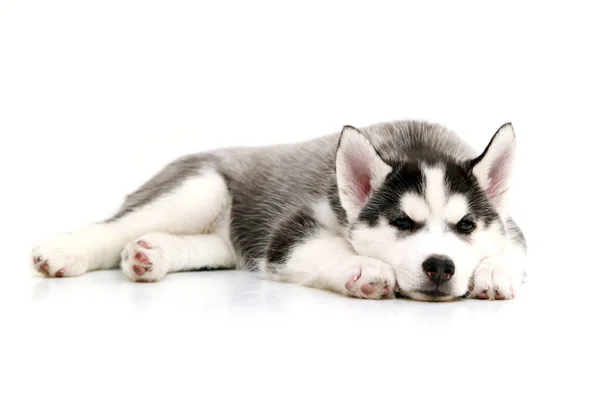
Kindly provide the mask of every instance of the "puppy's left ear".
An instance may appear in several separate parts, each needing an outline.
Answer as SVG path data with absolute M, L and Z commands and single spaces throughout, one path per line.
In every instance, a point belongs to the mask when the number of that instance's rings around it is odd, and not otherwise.
M 350 222 L 354 221 L 373 193 L 381 186 L 388 174 L 392 171 L 392 167 L 383 161 L 368 139 L 356 128 L 346 125 L 342 131 L 336 156 L 336 176 L 341 205 L 345 210 Z
M 498 212 L 502 214 L 507 211 L 508 201 L 508 192 L 510 188 L 511 178 L 516 148 L 516 137 L 511 123 L 506 123 L 500 127 L 493 137 L 484 151 L 480 156 L 471 161 L 472 173 L 477 179 L 480 186 L 485 192 Z

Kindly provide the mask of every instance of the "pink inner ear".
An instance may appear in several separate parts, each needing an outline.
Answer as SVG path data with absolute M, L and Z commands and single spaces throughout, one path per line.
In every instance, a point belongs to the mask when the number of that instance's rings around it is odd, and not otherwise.
M 367 200 L 372 191 L 370 171 L 368 170 L 366 161 L 356 157 L 351 157 L 349 166 L 353 188 L 357 198 L 363 205 Z
M 502 195 L 505 189 L 505 184 L 504 180 L 506 177 L 506 171 L 510 157 L 510 152 L 507 151 L 498 157 L 491 166 L 489 173 L 489 185 L 487 189 L 487 194 L 491 199 L 495 199 L 499 196 Z

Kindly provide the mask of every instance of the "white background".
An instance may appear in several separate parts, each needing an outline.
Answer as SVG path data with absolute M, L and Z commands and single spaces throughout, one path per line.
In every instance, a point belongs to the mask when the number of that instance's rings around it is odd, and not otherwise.
M 554 395 L 594 398 L 598 351 L 597 248 L 597 190 L 600 74 L 598 10 L 593 2 L 396 2 L 134 1 L 0 1 L 0 146 L 3 272 L 0 282 L 3 320 L 0 335 L 3 398 L 14 399 L 32 395 L 68 398 L 161 398 L 247 396 L 310 397 L 483 398 Z M 30 273 L 29 248 L 45 236 L 108 217 L 124 196 L 175 156 L 218 147 L 293 142 L 333 132 L 348 124 L 357 126 L 406 117 L 444 123 L 482 151 L 499 125 L 512 120 L 518 139 L 518 162 L 512 212 L 527 234 L 531 250 L 530 283 L 527 295 L 513 302 L 465 302 L 443 305 L 408 302 L 358 302 L 315 291 L 261 282 L 241 272 L 177 274 L 156 285 L 136 285 L 125 281 L 118 271 L 98 272 L 82 278 L 46 281 Z

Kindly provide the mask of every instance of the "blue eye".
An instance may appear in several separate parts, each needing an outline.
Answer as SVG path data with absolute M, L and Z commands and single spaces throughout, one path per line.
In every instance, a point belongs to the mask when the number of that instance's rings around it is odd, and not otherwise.
M 476 226 L 474 222 L 471 221 L 466 219 L 462 219 L 456 226 L 457 230 L 461 233 L 465 234 L 469 234 L 472 233 Z
M 414 229 L 415 225 L 414 221 L 407 217 L 401 217 L 403 218 L 398 218 L 392 221 L 392 225 L 396 227 L 401 230 L 407 231 L 412 230 Z

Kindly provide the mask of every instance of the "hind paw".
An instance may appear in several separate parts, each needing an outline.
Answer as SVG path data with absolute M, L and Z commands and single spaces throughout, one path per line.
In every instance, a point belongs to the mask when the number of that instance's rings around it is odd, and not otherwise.
M 132 280 L 138 282 L 151 282 L 160 280 L 168 271 L 168 263 L 165 256 L 165 252 L 160 245 L 160 241 L 147 235 L 130 242 L 124 249 L 121 255 L 121 268 L 126 275 Z
M 90 267 L 90 254 L 86 252 L 85 247 L 75 235 L 67 234 L 63 234 L 50 239 L 33 249 L 31 255 L 33 268 L 39 273 L 49 278 L 71 277 L 83 275 Z

